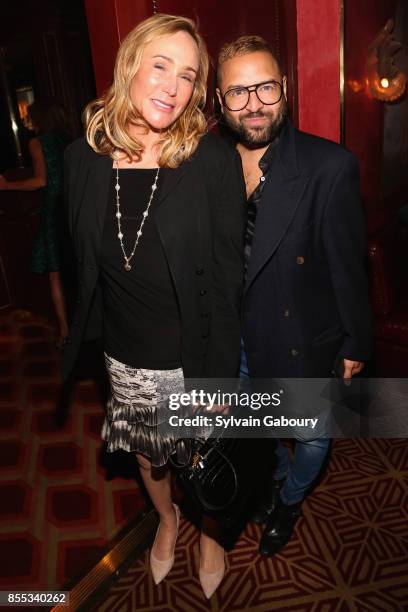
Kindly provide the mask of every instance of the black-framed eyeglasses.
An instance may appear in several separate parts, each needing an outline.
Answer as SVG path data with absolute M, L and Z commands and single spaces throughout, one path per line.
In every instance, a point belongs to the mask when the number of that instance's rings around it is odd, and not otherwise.
M 248 87 L 242 86 L 233 87 L 228 90 L 221 96 L 224 104 L 229 111 L 238 111 L 242 110 L 248 105 L 251 92 L 255 91 L 258 100 L 263 104 L 268 105 L 272 105 L 276 104 L 281 100 L 283 92 L 283 85 L 278 81 L 272 80 L 270 81 L 262 82 Z

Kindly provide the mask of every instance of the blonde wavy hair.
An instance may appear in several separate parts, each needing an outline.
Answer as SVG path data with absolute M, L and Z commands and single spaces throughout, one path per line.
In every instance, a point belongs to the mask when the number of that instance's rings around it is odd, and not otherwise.
M 130 123 L 149 128 L 132 103 L 130 93 L 132 80 L 139 68 L 143 52 L 147 44 L 157 37 L 174 34 L 181 30 L 187 32 L 197 44 L 199 57 L 199 65 L 191 98 L 186 108 L 177 120 L 165 130 L 158 144 L 160 148 L 158 163 L 162 167 L 176 168 L 183 161 L 189 158 L 195 150 L 202 135 L 206 132 L 207 124 L 203 111 L 206 100 L 207 81 L 209 60 L 205 43 L 198 31 L 196 23 L 188 18 L 163 14 L 156 14 L 142 22 L 128 34 L 120 46 L 116 58 L 113 83 L 101 97 L 88 104 L 84 112 L 87 141 L 94 151 L 100 154 L 108 155 L 114 159 L 124 153 L 130 161 L 135 158 L 140 161 L 144 150 L 143 144 L 131 136 L 127 128 Z

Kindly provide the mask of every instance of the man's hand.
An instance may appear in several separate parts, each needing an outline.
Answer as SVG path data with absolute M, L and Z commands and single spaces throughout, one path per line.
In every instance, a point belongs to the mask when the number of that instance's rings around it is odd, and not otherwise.
M 194 415 L 200 412 L 204 415 L 208 413 L 215 413 L 228 414 L 230 409 L 230 405 L 228 404 L 221 405 L 215 404 L 211 407 L 209 405 L 196 403 L 197 404 L 192 404 L 193 410 Z
M 344 359 L 343 361 L 344 365 L 344 369 L 343 378 L 346 379 L 350 379 L 355 375 L 361 372 L 364 366 L 363 362 Z
M 230 404 L 215 404 L 211 407 L 207 406 L 206 407 L 205 411 L 209 413 L 220 413 L 225 415 L 229 413 L 230 408 Z

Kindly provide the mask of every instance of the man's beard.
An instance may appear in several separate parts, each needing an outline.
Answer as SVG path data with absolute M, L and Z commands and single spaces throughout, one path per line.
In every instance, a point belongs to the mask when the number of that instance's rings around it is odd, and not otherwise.
M 254 127 L 250 128 L 245 126 L 242 122 L 242 117 L 238 122 L 231 119 L 231 117 L 225 114 L 223 116 L 226 124 L 238 141 L 249 149 L 255 149 L 264 147 L 271 143 L 274 139 L 278 137 L 285 123 L 288 113 L 288 106 L 284 96 L 278 114 L 274 117 L 266 114 L 261 111 L 252 113 L 247 113 L 244 118 L 268 117 L 269 121 L 265 127 L 260 128 Z

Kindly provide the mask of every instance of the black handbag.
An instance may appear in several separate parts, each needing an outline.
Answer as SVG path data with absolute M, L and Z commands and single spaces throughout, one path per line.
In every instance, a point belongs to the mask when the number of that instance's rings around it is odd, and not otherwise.
M 244 510 L 258 482 L 258 475 L 263 472 L 261 463 L 265 447 L 260 439 L 232 437 L 214 433 L 207 438 L 183 439 L 184 444 L 190 449 L 189 458 L 186 464 L 179 464 L 171 457 L 171 462 L 183 488 L 199 508 L 201 512 L 216 517 L 222 516 L 224 519 L 235 516 Z M 269 443 L 267 451 L 271 454 Z

